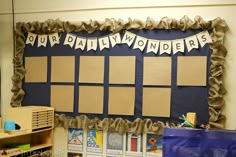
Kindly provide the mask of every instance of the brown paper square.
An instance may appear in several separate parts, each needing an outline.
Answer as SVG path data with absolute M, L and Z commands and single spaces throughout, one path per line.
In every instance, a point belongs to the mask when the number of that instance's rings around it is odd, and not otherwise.
M 51 59 L 51 82 L 74 82 L 75 78 L 74 79 L 75 63 L 75 57 L 73 56 L 53 56 Z
M 73 112 L 74 96 L 74 86 L 68 85 L 51 85 L 51 98 L 50 96 L 51 102 L 51 106 L 55 108 L 56 111 L 65 112 Z
M 169 88 L 145 88 L 147 87 L 143 88 L 143 104 L 142 115 L 144 116 L 163 117 L 170 117 L 170 112 L 171 94 L 171 89 Z
M 207 82 L 207 56 L 178 56 L 177 59 L 177 85 L 180 86 L 206 86 Z
M 25 78 L 25 82 L 47 82 L 47 57 L 25 57 L 25 67 L 26 71 Z
M 86 83 L 103 83 L 104 81 L 104 56 L 80 56 L 79 77 L 79 82 Z
M 109 59 L 109 83 L 112 84 L 134 84 L 135 82 L 135 56 L 120 56 L 122 57 L 114 56 L 110 56 Z
M 143 78 L 143 85 L 171 85 L 171 57 L 144 57 Z
M 135 88 L 133 87 L 109 87 L 109 99 L 108 110 L 108 114 L 113 115 L 134 115 L 135 92 Z
M 79 86 L 79 105 L 78 112 L 81 113 L 89 113 L 102 114 L 103 112 L 103 97 L 104 99 L 103 92 L 104 94 L 103 89 L 104 89 L 103 86 Z

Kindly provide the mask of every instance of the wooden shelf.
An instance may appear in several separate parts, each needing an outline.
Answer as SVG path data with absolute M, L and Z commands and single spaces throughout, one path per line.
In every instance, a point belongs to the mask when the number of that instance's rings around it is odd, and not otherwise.
M 4 153 L 3 152 L 3 151 L 7 153 L 7 155 L 0 155 L 0 157 L 14 156 L 22 154 L 22 155 L 27 156 L 33 153 L 33 151 L 42 150 L 40 149 L 48 148 L 49 151 L 52 151 L 53 147 L 53 128 L 46 128 L 48 129 L 44 129 L 36 131 L 29 133 L 28 132 L 17 134 L 12 134 L 0 137 L 0 150 L 1 150 L 0 154 Z M 18 143 L 26 144 L 30 144 L 30 149 L 26 150 L 22 150 L 19 148 L 5 148 L 15 144 L 20 144 Z
M 38 145 L 30 147 L 30 149 L 26 150 L 15 149 L 15 150 L 16 151 L 12 150 L 14 152 L 7 154 L 9 155 L 0 155 L 0 157 L 7 157 L 14 156 L 26 153 L 32 152 L 40 149 L 52 147 L 54 145 L 52 144 L 42 144 Z M 7 153 L 7 150 L 6 151 Z
M 43 129 L 31 132 L 26 132 L 20 133 L 12 134 L 1 136 L 0 135 L 0 140 L 3 139 L 16 137 L 21 136 L 35 134 L 46 131 L 52 130 L 54 128 L 45 128 L 47 129 Z
M 28 106 L 26 107 L 9 108 L 7 115 L 7 119 L 15 120 L 15 123 L 21 126 L 22 130 L 18 130 L 8 131 L 0 130 L 1 133 L 0 138 L 0 157 L 21 156 L 30 156 L 34 154 L 38 154 L 45 151 L 52 152 L 53 150 L 53 137 L 54 115 L 54 109 L 50 107 Z M 19 148 L 20 146 L 28 148 L 28 150 L 22 150 L 22 148 Z

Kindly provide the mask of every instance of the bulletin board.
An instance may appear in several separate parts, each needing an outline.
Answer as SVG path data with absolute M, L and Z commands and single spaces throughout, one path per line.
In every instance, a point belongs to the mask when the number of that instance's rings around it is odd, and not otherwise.
M 196 112 L 198 116 L 198 124 L 206 124 L 213 128 L 224 128 L 225 117 L 221 112 L 224 101 L 223 96 L 225 92 L 223 84 L 223 69 L 225 57 L 227 52 L 223 44 L 224 35 L 228 28 L 224 20 L 219 18 L 209 21 L 205 21 L 200 17 L 196 17 L 193 21 L 186 16 L 179 20 L 164 18 L 159 21 L 148 18 L 145 22 L 131 19 L 127 22 L 121 20 L 107 19 L 103 22 L 94 21 L 82 22 L 75 24 L 58 20 L 50 20 L 43 22 L 34 22 L 30 23 L 18 22 L 16 28 L 16 54 L 14 58 L 14 66 L 15 72 L 12 78 L 13 82 L 11 107 L 34 105 L 42 105 L 55 107 L 56 112 L 55 121 L 56 126 L 79 128 L 101 129 L 123 133 L 130 131 L 138 133 L 149 132 L 160 132 L 164 126 L 175 126 L 182 121 L 178 118 L 187 112 Z

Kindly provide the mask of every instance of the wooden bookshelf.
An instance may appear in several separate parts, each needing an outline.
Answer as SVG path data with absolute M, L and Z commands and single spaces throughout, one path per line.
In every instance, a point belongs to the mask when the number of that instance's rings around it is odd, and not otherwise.
M 0 137 L 0 150 L 1 152 L 0 157 L 5 157 L 14 156 L 22 154 L 23 155 L 28 153 L 29 154 L 32 152 L 43 149 L 47 149 L 47 150 L 52 152 L 53 146 L 53 129 L 52 127 L 50 128 L 43 129 L 29 133 L 28 132 L 19 134 L 13 134 Z M 30 144 L 30 148 L 26 150 L 21 150 L 20 148 L 16 148 L 8 147 L 13 145 L 20 144 L 18 143 L 25 144 Z

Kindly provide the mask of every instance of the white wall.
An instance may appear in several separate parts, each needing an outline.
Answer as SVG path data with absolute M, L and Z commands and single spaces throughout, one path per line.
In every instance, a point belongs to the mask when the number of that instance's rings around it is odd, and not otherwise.
M 225 67 L 225 86 L 228 92 L 228 93 L 225 97 L 226 104 L 224 112 L 227 117 L 226 128 L 229 129 L 236 129 L 236 105 L 235 107 L 236 98 L 234 93 L 236 93 L 236 84 L 234 80 L 236 76 L 235 70 L 236 66 L 236 53 L 233 52 L 236 48 L 236 25 L 235 21 L 236 9 L 236 0 L 214 0 L 210 1 L 200 0 L 197 1 L 193 0 L 184 0 L 180 1 L 176 0 L 167 0 L 163 1 L 149 0 L 111 0 L 99 0 L 101 1 L 93 0 L 72 0 L 68 1 L 64 0 L 43 0 L 39 1 L 29 0 L 19 0 L 15 2 L 15 11 L 16 13 L 15 18 L 16 22 L 21 22 L 44 21 L 48 19 L 58 19 L 68 21 L 88 21 L 89 19 L 102 21 L 106 18 L 111 18 L 127 20 L 128 18 L 146 20 L 147 17 L 151 17 L 156 20 L 158 20 L 165 16 L 173 18 L 179 19 L 186 15 L 193 19 L 196 15 L 200 15 L 206 20 L 216 19 L 216 17 L 220 17 L 226 20 L 230 30 L 227 32 L 225 40 L 225 45 L 228 50 Z M 0 0 L 0 41 L 1 67 L 2 77 L 1 96 L 2 114 L 3 118 L 6 117 L 6 110 L 10 105 L 10 99 L 12 94 L 10 90 L 12 86 L 11 77 L 13 72 L 12 57 L 13 52 L 12 29 L 11 2 L 10 0 Z M 66 151 L 65 137 L 67 132 L 61 129 L 56 129 L 55 134 L 55 149 L 62 157 L 67 155 L 62 153 Z

